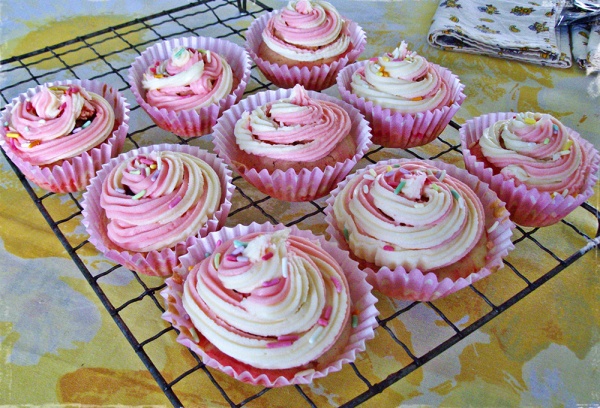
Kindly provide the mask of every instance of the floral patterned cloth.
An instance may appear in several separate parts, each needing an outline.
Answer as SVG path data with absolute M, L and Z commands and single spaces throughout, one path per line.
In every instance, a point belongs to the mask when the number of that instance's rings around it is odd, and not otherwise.
M 446 50 L 459 51 L 505 58 L 549 66 L 567 68 L 572 65 L 568 27 L 562 26 L 554 28 L 564 6 L 564 0 L 533 2 L 514 1 L 466 0 L 441 0 L 433 19 L 428 35 L 428 43 Z

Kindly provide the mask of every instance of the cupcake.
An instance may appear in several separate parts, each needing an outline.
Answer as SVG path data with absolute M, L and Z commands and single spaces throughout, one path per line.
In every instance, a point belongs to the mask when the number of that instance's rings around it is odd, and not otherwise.
M 241 381 L 272 387 L 306 383 L 341 369 L 342 364 L 354 361 L 357 353 L 365 349 L 365 341 L 373 337 L 377 311 L 374 305 L 376 301 L 364 274 L 345 252 L 310 232 L 268 224 L 224 228 L 196 242 L 181 259 L 181 265 L 166 282 L 167 288 L 161 293 L 166 302 L 166 311 L 162 316 L 179 331 L 178 341 L 200 355 L 206 365 L 216 368 Z
M 252 23 L 247 33 L 246 48 L 258 67 L 268 80 L 282 88 L 291 88 L 297 84 L 303 85 L 306 89 L 319 91 L 334 85 L 338 71 L 356 60 L 366 46 L 366 34 L 356 23 L 342 17 L 333 5 L 325 1 L 317 0 L 291 0 L 285 8 L 264 15 Z
M 231 172 L 219 158 L 194 146 L 161 144 L 142 148 L 125 153 L 112 160 L 101 169 L 91 183 L 83 198 L 83 223 L 90 236 L 89 241 L 108 258 L 138 272 L 149 275 L 164 276 L 170 275 L 178 262 L 177 258 L 184 254 L 195 238 L 220 228 L 224 223 L 231 206 L 231 198 L 234 188 L 231 182 Z
M 395 159 L 371 165 L 346 178 L 332 193 L 325 211 L 328 226 L 327 231 L 342 249 L 348 249 L 353 257 L 367 273 L 369 282 L 382 293 L 395 298 L 422 301 L 430 301 L 450 294 L 488 275 L 503 266 L 502 258 L 514 247 L 510 239 L 514 225 L 510 220 L 504 204 L 486 185 L 466 171 L 442 162 L 411 159 Z
M 326 195 L 340 181 L 345 177 L 370 146 L 370 136 L 368 124 L 356 109 L 340 100 L 317 92 L 307 91 L 298 84 L 292 89 L 262 92 L 246 98 L 223 114 L 214 129 L 215 152 L 261 192 L 285 201 L 309 201 Z
M 447 69 L 430 62 L 415 52 L 409 50 L 404 40 L 393 52 L 353 64 L 343 69 L 337 77 L 337 83 L 342 99 L 359 109 L 371 124 L 374 143 L 387 147 L 406 148 L 421 146 L 431 142 L 442 132 L 460 107 L 466 97 L 463 91 L 464 87 L 456 76 Z
M 210 132 L 218 117 L 222 112 L 241 99 L 249 79 L 251 61 L 247 54 L 240 46 L 225 40 L 203 37 L 191 37 L 174 39 L 156 44 L 144 51 L 134 62 L 129 71 L 129 83 L 136 100 L 159 127 L 185 138 L 205 135 Z
M 128 105 L 118 91 L 98 81 L 80 80 L 68 80 L 44 84 L 30 89 L 16 98 L 2 111 L 2 121 L 4 125 L 0 134 L 0 144 L 10 159 L 23 173 L 29 180 L 46 190 L 59 193 L 82 191 L 102 165 L 121 152 L 128 129 L 129 112 Z
M 536 227 L 548 226 L 559 221 L 590 197 L 594 192 L 600 160 L 600 155 L 593 145 L 585 140 L 575 131 L 567 127 L 557 119 L 548 114 L 527 112 L 525 113 L 492 113 L 468 120 L 460 130 L 462 150 L 467 170 L 488 184 L 506 204 L 513 221 L 523 226 Z

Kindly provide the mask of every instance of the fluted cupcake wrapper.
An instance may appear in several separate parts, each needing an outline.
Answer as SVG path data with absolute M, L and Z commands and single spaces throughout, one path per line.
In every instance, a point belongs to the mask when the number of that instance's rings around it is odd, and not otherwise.
M 586 174 L 586 184 L 584 190 L 576 196 L 569 195 L 565 197 L 559 194 L 554 197 L 549 192 L 541 192 L 537 189 L 528 187 L 524 184 L 516 185 L 514 179 L 505 179 L 503 175 L 494 173 L 493 169 L 487 166 L 474 155 L 470 149 L 483 136 L 483 131 L 497 121 L 513 118 L 517 114 L 513 112 L 500 112 L 498 113 L 491 113 L 470 119 L 461 127 L 460 132 L 461 146 L 466 168 L 470 172 L 489 185 L 505 203 L 513 221 L 520 225 L 530 227 L 543 227 L 557 223 L 593 195 L 595 186 L 598 179 L 598 171 L 600 163 L 600 155 L 593 145 L 583 138 L 574 130 L 567 127 L 570 137 L 578 141 L 584 149 L 586 161 L 582 165 L 583 170 Z
M 251 62 L 250 58 L 244 49 L 236 44 L 226 40 L 207 37 L 186 37 L 173 39 L 155 44 L 144 51 L 140 56 L 136 58 L 129 70 L 128 78 L 131 90 L 137 102 L 148 114 L 155 123 L 161 128 L 184 138 L 202 136 L 211 132 L 212 128 L 220 114 L 241 99 L 249 81 Z M 147 103 L 145 97 L 146 93 L 142 85 L 143 74 L 157 61 L 163 61 L 171 57 L 171 50 L 180 46 L 209 50 L 218 54 L 230 64 L 234 76 L 239 82 L 229 95 L 219 101 L 219 103 L 195 110 L 173 111 L 162 108 L 158 109 Z
M 12 148 L 11 142 L 7 140 L 7 130 L 3 125 L 0 131 L 0 145 L 10 159 L 21 171 L 25 177 L 43 189 L 58 193 L 74 192 L 84 190 L 90 180 L 103 165 L 122 151 L 129 127 L 129 105 L 121 94 L 115 89 L 101 82 L 93 80 L 63 80 L 44 84 L 28 90 L 12 100 L 5 108 L 2 113 L 2 123 L 10 122 L 11 111 L 18 102 L 24 102 L 40 91 L 44 87 L 76 85 L 101 96 L 107 100 L 115 114 L 115 129 L 107 139 L 97 146 L 75 157 L 66 159 L 59 163 L 41 166 L 31 164 L 20 156 L 18 152 Z
M 277 387 L 295 384 L 308 384 L 314 380 L 340 370 L 343 364 L 355 361 L 357 354 L 365 350 L 366 341 L 374 337 L 374 329 L 377 325 L 376 317 L 378 312 L 375 306 L 377 298 L 371 294 L 371 285 L 367 282 L 365 273 L 358 268 L 358 264 L 349 258 L 348 253 L 328 242 L 321 236 L 316 236 L 312 232 L 291 227 L 291 234 L 316 241 L 341 265 L 349 284 L 353 313 L 359 318 L 356 327 L 351 327 L 348 341 L 338 354 L 329 361 L 310 369 L 303 367 L 276 370 L 260 369 L 238 361 L 226 355 L 204 338 L 194 326 L 182 305 L 181 298 L 184 282 L 187 276 L 189 269 L 205 258 L 206 254 L 212 252 L 219 244 L 233 238 L 256 232 L 272 232 L 286 228 L 283 224 L 273 225 L 268 223 L 262 224 L 253 223 L 247 226 L 242 224 L 232 228 L 225 227 L 218 231 L 208 234 L 205 238 L 199 239 L 189 248 L 188 254 L 180 258 L 182 264 L 166 282 L 167 286 L 161 293 L 165 301 L 166 310 L 162 317 L 173 325 L 179 332 L 177 341 L 199 355 L 207 366 L 217 369 L 236 379 L 247 383 L 269 387 Z
M 419 301 L 430 301 L 447 296 L 487 276 L 504 266 L 503 259 L 514 247 L 511 240 L 514 224 L 510 220 L 505 205 L 489 187 L 488 185 L 466 171 L 455 166 L 440 161 L 424 160 L 423 162 L 433 165 L 447 174 L 463 182 L 473 190 L 483 204 L 485 216 L 485 228 L 488 240 L 488 250 L 483 267 L 470 275 L 453 279 L 446 277 L 440 280 L 434 272 L 417 269 L 408 270 L 401 266 L 391 269 L 385 266 L 375 270 L 370 267 L 364 267 L 368 280 L 376 290 L 387 296 L 397 299 Z M 338 230 L 333 213 L 333 204 L 337 195 L 353 177 L 361 177 L 374 167 L 380 165 L 391 165 L 400 164 L 414 159 L 394 159 L 383 161 L 366 167 L 349 176 L 332 192 L 325 209 L 325 220 L 328 225 L 327 232 L 340 248 L 350 251 L 342 231 Z
M 454 115 L 460 108 L 466 97 L 463 92 L 464 86 L 456 75 L 447 69 L 435 64 L 431 64 L 439 73 L 442 80 L 448 84 L 452 103 L 447 106 L 429 111 L 421 112 L 414 114 L 403 114 L 378 105 L 352 93 L 351 82 L 353 73 L 369 61 L 360 61 L 344 68 L 337 76 L 338 89 L 343 100 L 360 110 L 371 125 L 373 136 L 373 143 L 392 148 L 408 148 L 420 146 L 430 143 L 442 133 Z
M 338 99 L 330 96 L 312 91 L 306 91 L 311 98 L 333 102 L 343 107 L 349 115 L 352 123 L 351 132 L 357 147 L 355 155 L 343 162 L 339 162 L 332 166 L 326 166 L 323 170 L 319 168 L 305 168 L 298 172 L 293 169 L 282 170 L 278 169 L 271 173 L 267 169 L 257 170 L 252 168 L 244 170 L 236 167 L 235 162 L 236 153 L 240 150 L 236 142 L 234 131 L 236 122 L 240 119 L 243 112 L 250 111 L 267 103 L 290 97 L 292 89 L 279 89 L 275 91 L 265 91 L 249 96 L 227 110 L 219 119 L 213 130 L 213 142 L 215 146 L 215 152 L 242 175 L 246 180 L 262 192 L 283 201 L 310 201 L 328 194 L 352 169 L 368 150 L 371 145 L 371 136 L 369 126 L 358 110 Z
M 262 41 L 262 33 L 266 27 L 269 20 L 281 11 L 277 10 L 263 15 L 251 24 L 246 34 L 246 49 L 257 66 L 267 79 L 280 88 L 291 88 L 297 84 L 303 85 L 307 90 L 320 91 L 330 87 L 335 83 L 337 75 L 341 69 L 355 61 L 364 50 L 366 45 L 366 34 L 357 23 L 351 21 L 347 26 L 353 49 L 340 59 L 328 64 L 323 64 L 309 68 L 305 67 L 282 65 L 264 60 L 257 55 Z
M 92 179 L 87 190 L 83 195 L 82 210 L 83 218 L 82 223 L 89 235 L 89 242 L 108 258 L 134 271 L 151 276 L 170 276 L 175 268 L 179 263 L 179 257 L 187 252 L 187 248 L 193 244 L 196 238 L 204 236 L 211 232 L 219 229 L 225 222 L 231 208 L 231 198 L 235 188 L 231 181 L 231 171 L 220 158 L 213 154 L 194 146 L 173 144 L 160 144 L 139 148 L 120 155 L 104 165 L 95 178 Z M 105 213 L 100 204 L 103 182 L 113 169 L 124 161 L 136 156 L 149 154 L 154 151 L 170 151 L 190 154 L 203 160 L 216 171 L 219 177 L 222 192 L 220 207 L 199 231 L 173 247 L 149 252 L 134 252 L 119 247 L 110 240 L 107 235 L 107 226 L 108 220 Z

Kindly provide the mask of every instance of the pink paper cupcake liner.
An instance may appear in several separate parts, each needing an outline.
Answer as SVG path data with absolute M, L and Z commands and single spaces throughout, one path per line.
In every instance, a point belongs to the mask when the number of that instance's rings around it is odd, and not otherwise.
M 184 254 L 188 247 L 192 245 L 197 237 L 202 237 L 218 229 L 224 224 L 231 207 L 231 199 L 235 187 L 231 182 L 231 171 L 220 158 L 195 146 L 171 144 L 160 144 L 139 148 L 120 155 L 104 165 L 95 178 L 93 178 L 87 190 L 83 195 L 82 210 L 83 218 L 82 223 L 89 235 L 89 242 L 108 258 L 134 271 L 152 276 L 169 276 L 179 263 L 178 257 Z M 100 204 L 100 198 L 102 190 L 102 184 L 113 168 L 123 161 L 136 156 L 148 154 L 154 151 L 170 151 L 190 154 L 203 160 L 217 172 L 221 183 L 222 192 L 221 205 L 218 210 L 196 234 L 179 243 L 174 247 L 148 252 L 134 252 L 117 247 L 107 236 L 106 227 L 108 220 Z
M 374 337 L 374 329 L 377 325 L 376 317 L 378 313 L 375 304 L 378 299 L 371 294 L 371 286 L 365 279 L 365 273 L 358 268 L 358 264 L 349 258 L 347 252 L 341 250 L 333 244 L 328 242 L 321 236 L 317 236 L 310 232 L 291 227 L 291 235 L 317 240 L 323 248 L 339 262 L 348 280 L 354 313 L 358 316 L 358 324 L 351 329 L 348 342 L 335 359 L 316 369 L 295 368 L 283 370 L 259 369 L 240 362 L 224 354 L 204 338 L 194 327 L 182 305 L 181 299 L 183 284 L 191 267 L 205 258 L 205 254 L 212 252 L 218 243 L 254 232 L 270 232 L 286 228 L 282 224 L 274 225 L 268 223 L 262 224 L 253 223 L 247 226 L 241 224 L 233 228 L 224 228 L 196 241 L 187 254 L 180 258 L 181 265 L 166 282 L 167 286 L 161 293 L 165 301 L 166 312 L 161 316 L 179 331 L 177 341 L 199 355 L 207 366 L 217 369 L 242 382 L 269 387 L 277 387 L 295 384 L 307 384 L 318 378 L 340 370 L 343 364 L 355 361 L 358 353 L 364 351 L 366 347 L 365 342 Z
M 310 68 L 304 67 L 281 65 L 264 60 L 257 55 L 262 39 L 262 33 L 266 27 L 269 19 L 281 11 L 277 10 L 263 15 L 251 24 L 246 34 L 246 49 L 257 66 L 267 79 L 280 88 L 292 88 L 297 84 L 303 85 L 307 90 L 320 91 L 330 87 L 335 83 L 338 72 L 347 65 L 353 63 L 364 50 L 366 43 L 366 34 L 356 23 L 351 21 L 348 26 L 348 32 L 351 38 L 352 50 L 343 57 L 329 64 L 324 64 Z
M 464 86 L 456 75 L 447 69 L 435 64 L 431 64 L 439 71 L 441 79 L 448 84 L 450 90 L 452 103 L 439 109 L 412 114 L 399 113 L 387 108 L 382 107 L 352 93 L 351 82 L 353 73 L 369 61 L 361 61 L 348 66 L 341 70 L 337 77 L 337 84 L 342 99 L 360 110 L 371 125 L 373 136 L 373 143 L 392 148 L 408 148 L 420 146 L 430 143 L 441 134 L 455 114 L 460 108 L 466 97 L 463 92 Z
M 271 173 L 265 169 L 260 170 L 250 169 L 245 171 L 237 169 L 245 179 L 263 193 L 284 201 L 310 201 L 328 194 L 352 169 L 369 148 L 371 144 L 369 126 L 358 110 L 340 100 L 330 96 L 312 91 L 307 91 L 311 98 L 333 102 L 343 107 L 349 113 L 352 123 L 352 134 L 357 147 L 355 155 L 349 159 L 324 168 L 304 169 L 297 173 L 293 168 L 285 171 L 278 169 Z M 215 152 L 227 162 L 233 169 L 237 167 L 232 163 L 239 149 L 235 139 L 234 128 L 236 123 L 244 111 L 250 111 L 267 103 L 289 97 L 292 89 L 279 89 L 275 91 L 265 91 L 249 96 L 223 113 L 213 131 Z
M 202 136 L 211 132 L 212 128 L 220 114 L 241 99 L 248 83 L 250 76 L 251 59 L 243 48 L 226 40 L 207 37 L 188 37 L 172 39 L 155 44 L 144 51 L 134 62 L 130 68 L 128 78 L 131 90 L 137 102 L 148 114 L 159 127 L 184 138 Z M 178 112 L 155 108 L 146 102 L 145 96 L 146 92 L 143 88 L 142 81 L 144 72 L 157 61 L 167 60 L 171 55 L 171 50 L 180 46 L 209 50 L 220 55 L 230 64 L 234 76 L 239 82 L 229 95 L 215 104 L 196 110 L 187 110 Z
M 111 135 L 101 144 L 78 156 L 64 160 L 59 164 L 55 164 L 44 166 L 33 165 L 21 158 L 8 141 L 6 135 L 6 127 L 2 126 L 0 133 L 0 145 L 10 159 L 28 179 L 43 189 L 57 193 L 63 193 L 74 192 L 83 190 L 103 164 L 119 154 L 122 150 L 129 127 L 129 105 L 121 94 L 115 89 L 101 82 L 92 80 L 65 80 L 48 83 L 29 89 L 12 100 L 5 108 L 2 113 L 2 123 L 10 122 L 11 111 L 18 102 L 23 102 L 39 92 L 44 87 L 76 85 L 101 96 L 106 99 L 113 109 L 115 114 L 115 128 Z
M 593 145 L 583 138 L 573 129 L 567 128 L 569 135 L 580 143 L 585 151 L 586 161 L 583 165 L 587 176 L 587 182 L 584 190 L 576 196 L 568 195 L 564 197 L 558 194 L 553 198 L 549 192 L 541 192 L 535 188 L 530 188 L 523 184 L 516 186 L 513 179 L 506 179 L 500 174 L 494 174 L 493 169 L 482 162 L 471 152 L 470 147 L 480 139 L 484 130 L 497 121 L 513 118 L 517 113 L 505 112 L 493 113 L 470 119 L 460 128 L 461 146 L 466 168 L 470 172 L 489 185 L 506 205 L 513 221 L 521 226 L 534 227 L 543 227 L 557 223 L 594 194 L 594 188 L 598 179 L 597 175 L 600 162 L 600 155 Z
M 465 277 L 461 277 L 454 280 L 447 277 L 440 280 L 434 272 L 424 271 L 417 268 L 408 270 L 401 266 L 394 269 L 382 267 L 377 270 L 368 267 L 364 267 L 368 282 L 372 284 L 374 289 L 389 297 L 403 300 L 422 301 L 430 301 L 447 296 L 475 282 L 484 278 L 504 266 L 503 259 L 514 247 L 511 239 L 513 230 L 515 226 L 510 220 L 504 204 L 490 188 L 476 177 L 453 165 L 438 161 L 424 160 L 424 162 L 432 165 L 461 181 L 470 187 L 480 199 L 483 205 L 485 213 L 485 227 L 488 239 L 488 251 L 485 265 L 479 270 Z M 342 249 L 350 251 L 342 232 L 337 229 L 333 213 L 333 204 L 337 195 L 353 177 L 360 177 L 377 165 L 389 165 L 400 164 L 410 159 L 394 159 L 383 161 L 366 167 L 349 176 L 332 192 L 325 209 L 325 220 L 328 225 L 326 231 Z M 497 221 L 497 226 L 492 228 Z

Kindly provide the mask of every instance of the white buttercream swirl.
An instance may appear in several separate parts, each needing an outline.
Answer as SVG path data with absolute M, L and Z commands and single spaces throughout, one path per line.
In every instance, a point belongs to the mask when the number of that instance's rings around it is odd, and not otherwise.
M 350 45 L 350 37 L 344 33 L 345 21 L 331 4 L 325 1 L 315 0 L 301 0 L 297 1 L 290 1 L 282 11 L 271 18 L 262 34 L 263 40 L 268 47 L 276 53 L 290 59 L 297 61 L 310 62 L 338 56 L 345 52 Z
M 348 284 L 339 264 L 318 245 L 306 239 L 290 235 L 287 229 L 268 234 L 256 233 L 223 243 L 208 257 L 192 269 L 185 282 L 182 302 L 194 325 L 209 341 L 224 353 L 240 361 L 258 368 L 273 369 L 282 369 L 302 366 L 315 360 L 332 346 L 349 320 L 350 302 Z
M 352 177 L 336 196 L 333 206 L 334 221 L 338 229 L 343 232 L 351 251 L 357 257 L 379 267 L 386 266 L 392 269 L 401 266 L 407 269 L 419 268 L 427 271 L 453 264 L 470 252 L 481 238 L 484 227 L 484 214 L 481 202 L 468 186 L 431 165 L 417 161 L 407 161 L 397 165 L 377 165 Z
M 407 44 L 403 41 L 400 46 L 392 52 L 373 58 L 366 62 L 365 66 L 356 70 L 352 76 L 351 89 L 354 94 L 384 108 L 388 108 L 401 113 L 416 113 L 443 107 L 450 104 L 450 95 L 447 84 L 443 81 L 438 71 L 423 57 L 414 52 L 408 51 Z
M 581 192 L 585 185 L 585 169 L 582 164 L 585 160 L 585 152 L 578 140 L 570 136 L 565 126 L 557 119 L 548 114 L 526 112 L 517 114 L 514 118 L 498 121 L 484 131 L 479 143 L 483 156 L 507 179 L 515 179 L 517 185 L 521 183 L 545 192 L 576 195 Z

